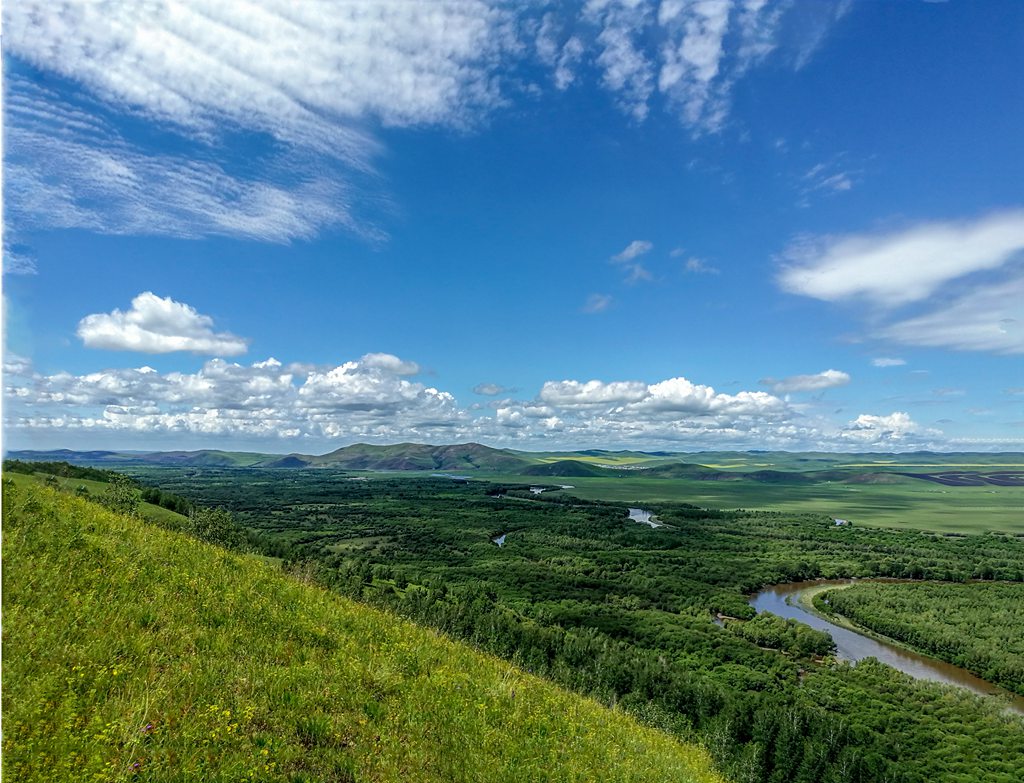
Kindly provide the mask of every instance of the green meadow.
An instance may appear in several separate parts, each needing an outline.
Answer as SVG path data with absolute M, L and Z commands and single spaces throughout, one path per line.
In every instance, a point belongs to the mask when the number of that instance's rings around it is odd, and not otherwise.
M 1024 487 L 952 487 L 904 477 L 893 477 L 894 483 L 877 484 L 863 483 L 772 484 L 745 480 L 723 481 L 705 481 L 680 478 L 645 478 L 623 470 L 621 477 L 566 477 L 500 476 L 495 481 L 546 485 L 561 483 L 574 487 L 564 492 L 589 500 L 603 500 L 633 504 L 665 502 L 683 502 L 715 509 L 739 508 L 801 513 L 813 513 L 848 519 L 859 525 L 904 528 L 955 533 L 986 531 L 1024 533 Z
M 41 486 L 27 477 L 3 482 L 3 613 L 4 625 L 3 772 L 10 781 L 201 781 L 290 783 L 392 781 L 669 781 L 721 783 L 704 750 L 638 724 L 624 713 L 570 693 L 494 658 L 379 610 L 368 608 L 282 573 L 259 558 L 237 554 L 107 511 L 91 502 Z

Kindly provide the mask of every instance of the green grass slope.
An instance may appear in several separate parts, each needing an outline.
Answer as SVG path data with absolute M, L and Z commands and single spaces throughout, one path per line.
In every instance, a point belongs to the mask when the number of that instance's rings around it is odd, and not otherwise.
M 140 502 L 139 507 L 139 513 L 145 520 L 156 523 L 169 528 L 184 528 L 188 520 L 185 516 L 174 511 L 150 503 Z M 63 491 L 73 492 L 80 486 L 84 486 L 89 492 L 92 499 L 98 499 L 107 491 L 108 485 L 102 482 L 85 479 L 62 477 L 55 477 Z M 31 475 L 9 472 L 4 474 L 4 479 L 10 481 L 19 486 L 40 486 L 46 479 L 48 475 L 39 473 Z
M 91 503 L 42 487 L 5 482 L 3 504 L 3 774 L 12 781 L 424 781 L 685 781 L 719 783 L 706 754 L 610 710 L 433 633 L 283 575 L 256 558 L 232 554 L 181 535 L 114 515 Z

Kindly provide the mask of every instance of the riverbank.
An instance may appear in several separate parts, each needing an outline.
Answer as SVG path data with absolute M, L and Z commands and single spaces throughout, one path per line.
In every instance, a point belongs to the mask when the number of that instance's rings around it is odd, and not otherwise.
M 858 626 L 847 618 L 824 613 L 815 606 L 815 597 L 827 591 L 874 581 L 907 581 L 903 580 L 821 580 L 770 586 L 748 599 L 751 605 L 758 612 L 767 611 L 782 617 L 798 620 L 818 630 L 824 630 L 831 634 L 836 644 L 836 658 L 854 663 L 867 658 L 873 658 L 917 679 L 932 681 L 963 688 L 981 696 L 994 696 L 1006 702 L 1008 709 L 1024 717 L 1024 697 L 986 680 L 965 669 Z

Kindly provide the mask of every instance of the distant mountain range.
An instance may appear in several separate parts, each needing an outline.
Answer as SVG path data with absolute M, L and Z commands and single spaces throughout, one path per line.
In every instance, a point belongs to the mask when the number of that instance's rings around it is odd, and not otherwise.
M 514 452 L 489 447 L 474 443 L 438 446 L 408 443 L 383 446 L 359 444 L 344 447 L 323 455 L 309 455 L 294 453 L 288 455 L 214 450 L 149 452 L 107 451 L 73 451 L 64 449 L 49 451 L 10 451 L 7 458 L 34 461 L 60 461 L 94 464 L 256 468 L 305 468 L 316 467 L 358 470 L 419 471 L 474 471 L 479 470 L 517 472 L 532 464 L 533 460 L 519 456 Z
M 215 450 L 145 452 L 52 450 L 48 451 L 11 451 L 5 456 L 11 459 L 111 466 L 153 466 L 297 469 L 331 468 L 344 470 L 446 472 L 532 477 L 609 478 L 635 477 L 705 481 L 750 481 L 762 484 L 810 484 L 822 482 L 865 483 L 892 483 L 901 477 L 949 482 L 954 468 L 959 482 L 994 483 L 1018 486 L 1024 481 L 1024 453 L 945 453 L 857 454 L 767 452 L 763 451 L 682 453 L 597 450 L 593 449 L 570 452 L 531 452 L 494 448 L 474 443 L 435 446 L 411 443 L 376 445 L 360 443 L 340 448 L 322 455 L 280 454 Z M 991 482 L 975 474 L 992 472 L 997 469 Z

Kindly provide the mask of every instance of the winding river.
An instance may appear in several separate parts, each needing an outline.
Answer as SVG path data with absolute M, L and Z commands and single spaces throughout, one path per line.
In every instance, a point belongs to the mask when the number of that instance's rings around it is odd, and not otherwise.
M 828 632 L 836 643 L 838 658 L 854 663 L 868 657 L 872 657 L 918 679 L 933 681 L 962 687 L 981 695 L 996 695 L 1006 698 L 1010 709 L 1024 716 L 1024 697 L 1013 693 L 986 681 L 959 667 L 865 635 L 833 623 L 803 607 L 798 600 L 800 594 L 825 587 L 853 584 L 853 580 L 818 580 L 775 585 L 764 589 L 748 601 L 757 612 L 768 611 L 779 616 L 800 621 L 816 629 Z

